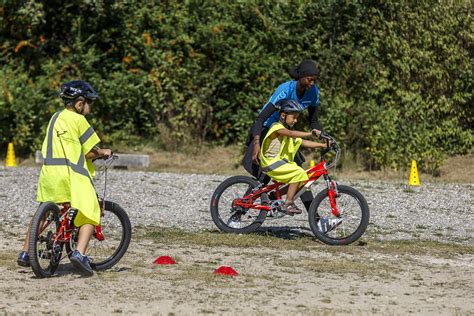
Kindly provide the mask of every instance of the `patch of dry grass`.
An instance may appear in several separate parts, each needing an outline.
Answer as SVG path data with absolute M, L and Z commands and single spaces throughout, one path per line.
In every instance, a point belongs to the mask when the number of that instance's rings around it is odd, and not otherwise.
M 204 148 L 191 153 L 155 151 L 151 150 L 144 152 L 150 155 L 150 170 L 164 171 L 168 172 L 185 173 L 218 174 L 247 174 L 240 162 L 242 158 L 242 146 L 233 145 L 233 146 L 222 147 Z M 451 157 L 446 160 L 440 170 L 440 177 L 435 177 L 429 174 L 423 173 L 419 170 L 419 176 L 421 183 L 426 182 L 439 182 L 474 183 L 474 154 Z M 344 162 L 344 168 L 340 168 L 337 172 L 338 178 L 344 179 L 363 180 L 382 180 L 399 181 L 404 182 L 408 181 L 411 165 L 396 171 L 388 168 L 378 171 L 366 171 L 360 166 L 348 160 Z M 303 167 L 309 166 L 309 161 L 314 158 L 317 162 L 317 155 L 313 157 L 308 154 L 307 161 Z
M 444 258 L 449 258 L 456 255 L 460 256 L 466 254 L 474 254 L 474 247 L 469 245 L 456 244 L 452 243 L 443 243 L 435 241 L 425 240 L 416 241 L 412 240 L 394 240 L 390 241 L 383 241 L 369 242 L 367 246 L 369 250 L 389 254 L 402 254 L 425 255 L 429 255 Z
M 285 260 L 275 260 L 275 265 L 291 268 L 297 267 L 304 270 L 319 273 L 330 273 L 341 274 L 350 273 L 364 276 L 369 274 L 388 277 L 387 273 L 391 272 L 391 268 L 395 263 L 384 262 L 367 260 L 367 258 L 363 258 L 352 256 L 347 258 L 339 257 L 332 259 L 322 258 L 318 259 L 310 258 L 306 258 L 292 259 L 291 261 Z
M 357 254 L 363 252 L 375 252 L 389 254 L 393 254 L 434 255 L 439 257 L 448 258 L 455 255 L 474 254 L 474 247 L 469 245 L 453 244 L 444 243 L 426 240 L 415 241 L 409 240 L 399 240 L 383 241 L 366 237 L 364 244 L 355 243 L 351 245 L 341 247 L 324 245 L 311 236 L 296 237 L 288 239 L 272 235 L 252 234 L 229 234 L 211 231 L 189 232 L 183 230 L 168 228 L 148 228 L 146 229 L 140 229 L 135 231 L 135 238 L 152 240 L 154 244 L 165 244 L 196 245 L 205 247 L 254 248 L 262 248 L 286 250 L 313 251 L 319 251 L 323 250 L 327 252 L 336 253 L 342 252 L 350 254 Z
M 285 249 L 290 249 L 309 250 L 314 247 L 321 247 L 320 244 L 313 242 L 313 238 L 309 237 L 303 238 L 296 238 L 289 240 L 285 240 L 271 235 L 259 234 L 229 234 L 213 231 L 190 232 L 182 230 L 170 228 L 149 228 L 135 233 L 135 238 L 144 239 L 151 239 L 155 243 L 176 243 L 182 245 L 187 245 L 192 244 L 207 247 L 216 247 L 245 248 L 260 247 L 274 249 L 274 248 Z
M 240 151 L 240 146 L 234 145 L 233 146 L 223 147 L 204 148 L 187 153 L 183 152 L 150 151 L 146 151 L 146 154 L 150 155 L 150 170 L 179 173 L 215 174 L 246 174 L 240 163 L 241 156 Z
M 135 148 L 119 150 L 119 152 L 129 152 L 147 154 L 150 156 L 150 167 L 145 170 L 154 171 L 180 173 L 215 174 L 247 174 L 241 165 L 242 153 L 242 146 L 238 145 L 233 145 L 229 146 L 224 146 L 206 147 L 208 146 L 192 147 L 185 151 L 176 152 L 170 151 L 159 151 L 152 147 Z M 474 183 L 474 154 L 467 155 L 448 158 L 440 169 L 440 176 L 436 177 L 423 173 L 419 170 L 420 183 L 432 182 Z M 410 169 L 410 165 L 397 171 L 388 168 L 380 171 L 366 171 L 359 165 L 353 162 L 349 156 L 345 158 L 344 167 L 337 170 L 337 176 L 341 179 L 364 180 L 383 180 L 407 182 L 409 177 Z M 19 166 L 35 166 L 33 157 L 26 159 L 19 159 Z M 314 155 L 308 154 L 306 163 L 304 167 L 308 166 L 311 159 L 318 160 L 318 155 Z

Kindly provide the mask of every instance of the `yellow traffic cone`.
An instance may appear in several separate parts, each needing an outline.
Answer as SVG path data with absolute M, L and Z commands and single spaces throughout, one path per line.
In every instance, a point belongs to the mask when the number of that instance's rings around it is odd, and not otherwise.
M 415 160 L 412 160 L 411 169 L 409 179 L 409 185 L 412 186 L 419 186 L 420 184 L 417 168 L 417 165 Z
M 15 153 L 14 150 L 13 143 L 9 143 L 8 146 L 6 158 L 6 167 L 15 167 L 16 165 Z

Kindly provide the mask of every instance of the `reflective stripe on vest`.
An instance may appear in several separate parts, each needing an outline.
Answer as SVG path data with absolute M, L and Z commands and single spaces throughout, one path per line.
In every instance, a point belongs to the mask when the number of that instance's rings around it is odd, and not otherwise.
M 94 129 L 91 127 L 90 127 L 83 133 L 84 134 L 80 136 L 79 140 L 81 145 L 85 143 L 94 133 Z
M 77 164 L 72 163 L 69 159 L 65 158 L 53 158 L 52 155 L 53 150 L 52 145 L 54 126 L 60 112 L 57 112 L 53 117 L 51 121 L 50 127 L 48 131 L 48 141 L 47 145 L 46 156 L 44 160 L 44 165 L 59 166 L 70 166 L 73 171 L 87 177 L 92 181 L 88 172 L 83 166 L 84 164 L 84 156 L 81 151 Z M 93 135 L 94 131 L 91 126 L 88 130 L 81 135 L 80 140 L 81 145 L 89 139 L 89 137 Z
M 264 173 L 265 172 L 272 171 L 283 165 L 284 165 L 288 163 L 288 161 L 287 159 L 283 159 L 278 161 L 277 161 L 271 164 L 265 168 L 263 168 Z

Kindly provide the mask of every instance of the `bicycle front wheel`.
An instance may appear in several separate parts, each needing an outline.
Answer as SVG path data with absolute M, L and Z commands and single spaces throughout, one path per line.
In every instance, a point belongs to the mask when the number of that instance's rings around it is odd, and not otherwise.
M 117 263 L 123 256 L 127 250 L 130 243 L 132 230 L 129 218 L 126 212 L 117 204 L 109 201 L 105 201 L 103 211 L 101 217 L 101 231 L 103 235 L 103 239 L 95 232 L 89 243 L 87 254 L 92 259 L 91 266 L 92 268 L 98 271 L 109 269 Z
M 336 200 L 337 207 L 341 215 L 340 217 L 335 217 L 332 213 L 327 189 L 320 192 L 313 200 L 308 211 L 310 227 L 316 237 L 324 243 L 331 245 L 347 245 L 352 243 L 360 238 L 366 230 L 369 220 L 369 208 L 366 200 L 360 192 L 351 187 L 343 185 L 339 185 Z
M 223 181 L 216 189 L 212 196 L 210 209 L 212 218 L 217 227 L 224 232 L 233 233 L 247 233 L 255 231 L 264 222 L 267 212 L 263 210 L 249 209 L 234 205 L 234 200 L 242 198 L 250 193 L 259 183 L 253 178 L 246 176 L 234 176 Z M 262 196 L 255 200 L 253 204 L 260 204 L 269 202 L 266 194 L 262 194 Z
M 35 275 L 40 278 L 51 277 L 60 263 L 63 244 L 54 241 L 60 226 L 60 209 L 54 202 L 46 202 L 40 204 L 35 214 L 32 219 L 28 238 L 29 245 L 28 252 L 30 256 L 30 264 Z

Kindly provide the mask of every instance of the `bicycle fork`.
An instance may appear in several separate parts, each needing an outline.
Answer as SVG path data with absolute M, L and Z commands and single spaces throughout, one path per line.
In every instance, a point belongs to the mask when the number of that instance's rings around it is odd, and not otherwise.
M 101 224 L 99 223 L 100 224 L 95 227 L 94 235 L 97 240 L 102 241 L 106 238 L 102 232 Z M 103 200 L 99 200 L 100 209 L 101 215 L 101 219 L 104 215 L 104 214 L 103 210 L 105 206 L 105 201 Z
M 337 183 L 329 178 L 329 176 L 325 176 L 325 180 L 328 192 L 328 196 L 331 208 L 331 211 L 334 216 L 338 217 L 342 216 L 341 215 L 337 207 L 336 198 L 338 194 L 337 187 Z

